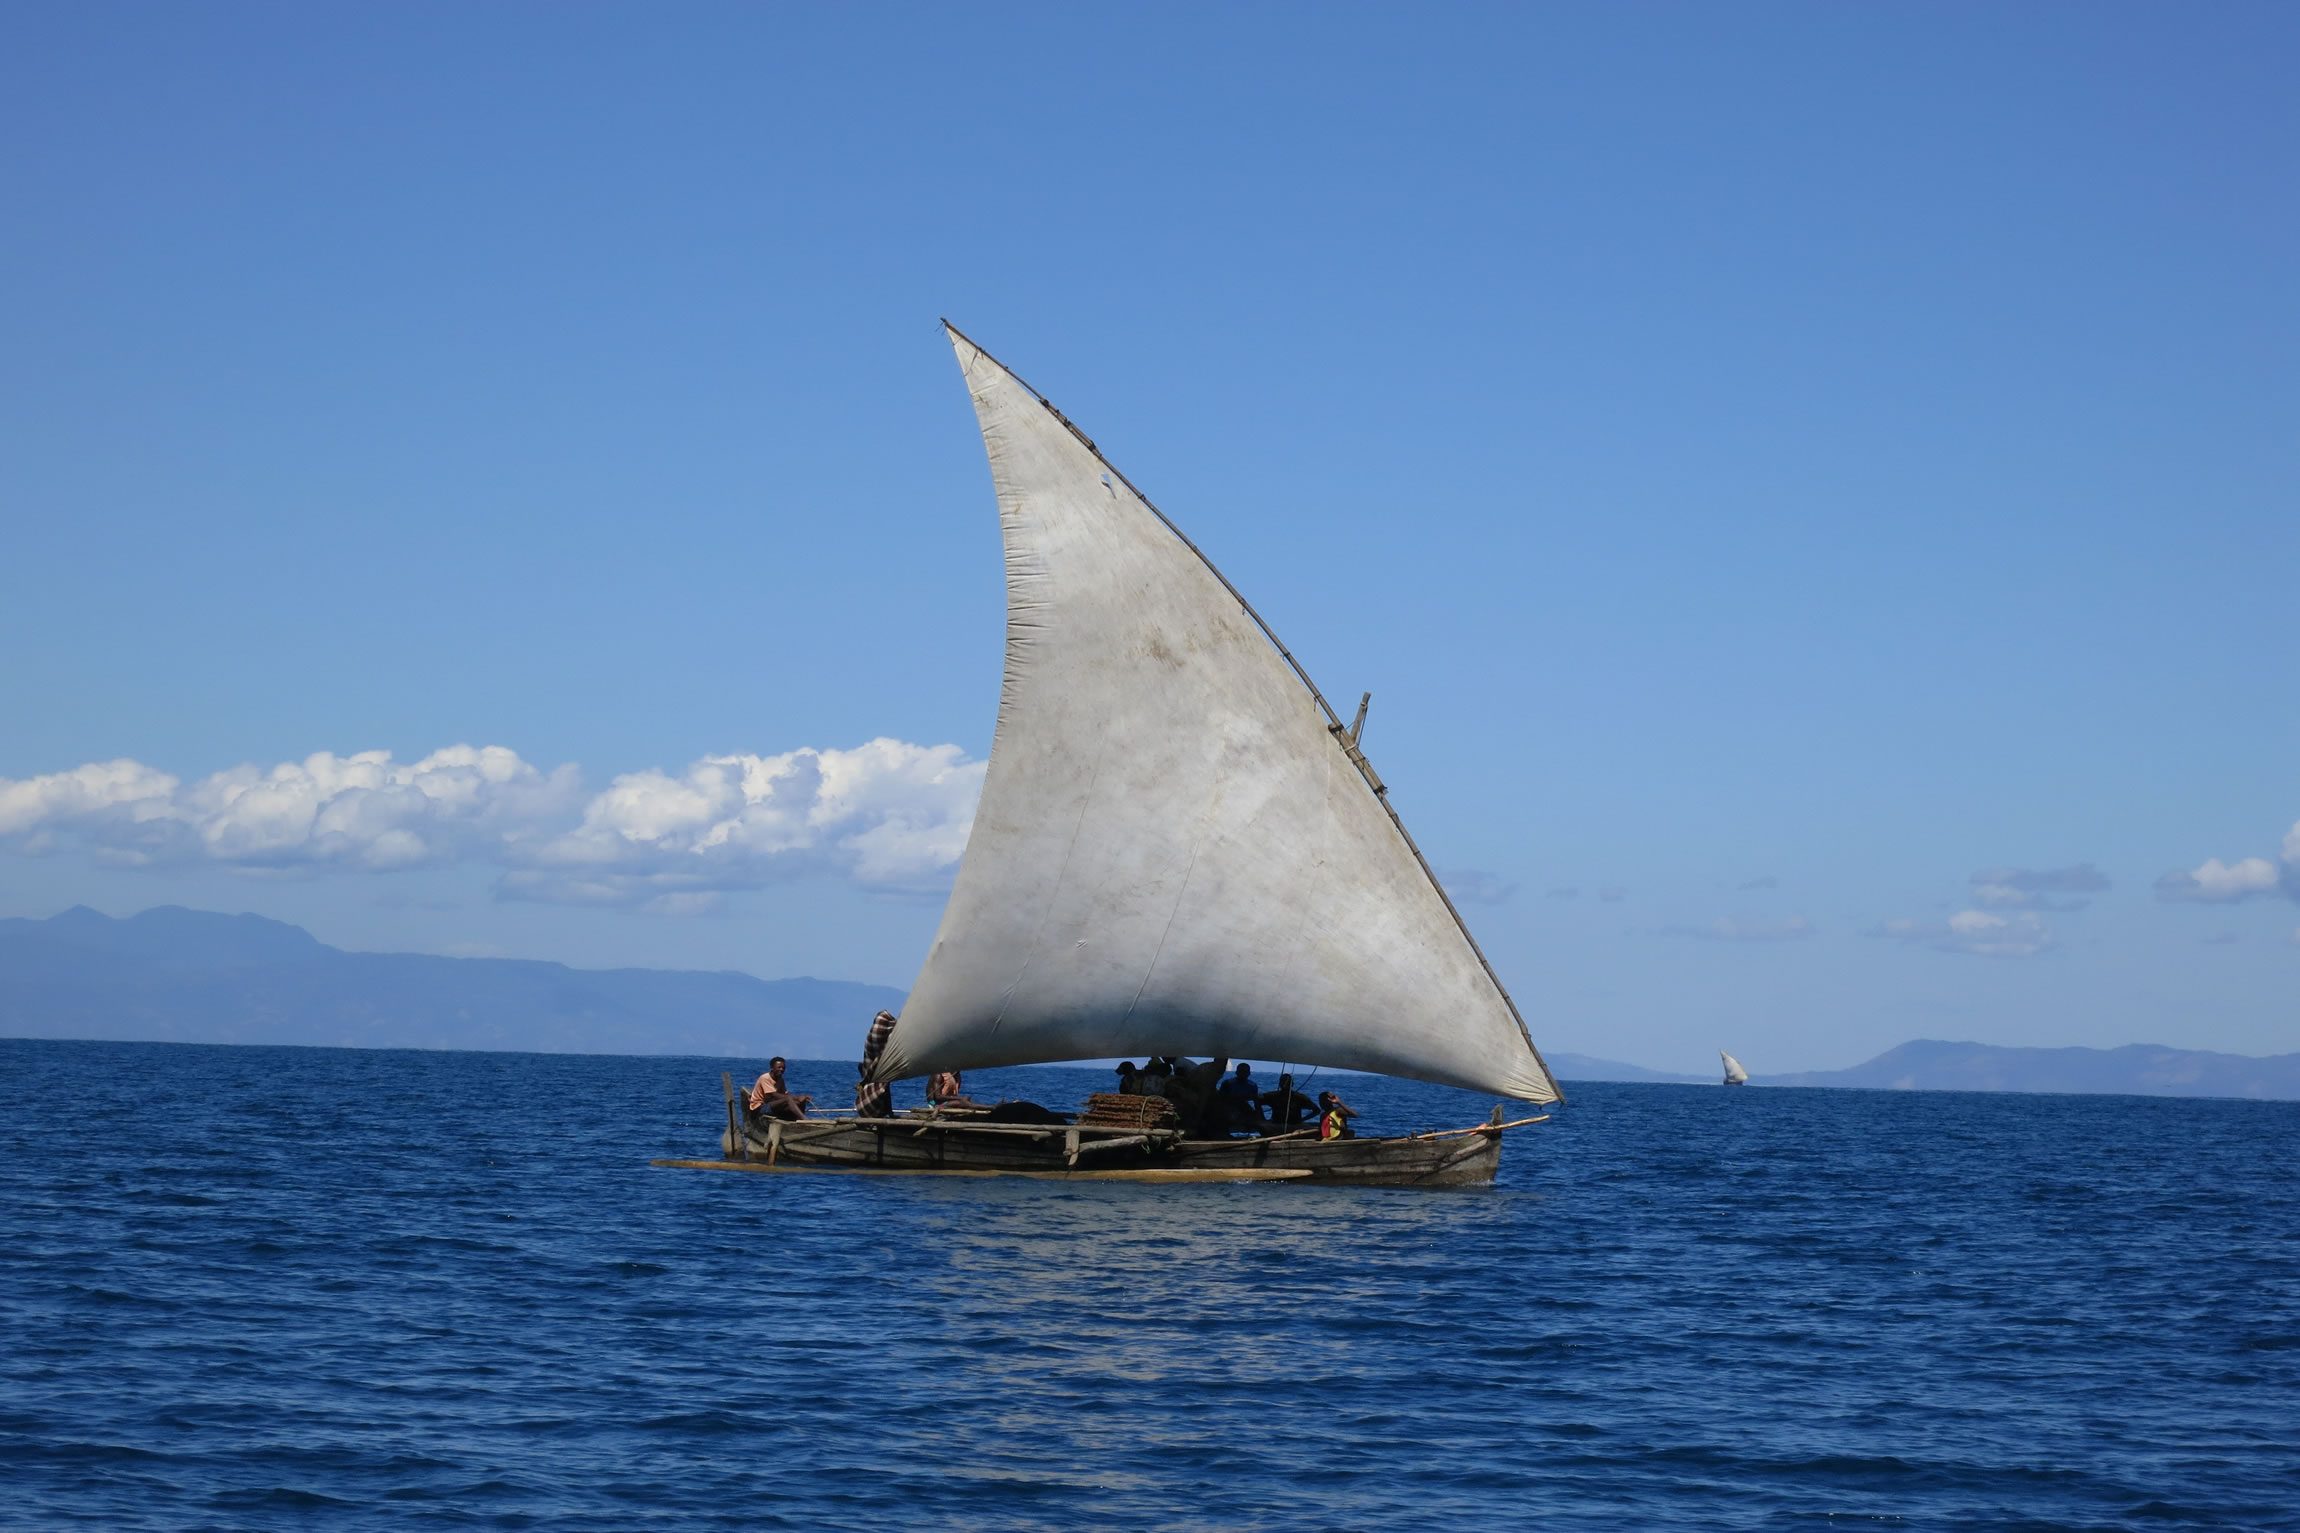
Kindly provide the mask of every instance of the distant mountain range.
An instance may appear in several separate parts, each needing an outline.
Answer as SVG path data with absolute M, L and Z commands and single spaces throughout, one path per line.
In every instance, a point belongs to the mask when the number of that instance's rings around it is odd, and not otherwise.
M 872 1014 L 901 1007 L 903 992 L 890 987 L 802 978 L 769 981 L 734 972 L 575 969 L 554 962 L 347 952 L 321 943 L 302 928 L 266 918 L 160 907 L 120 920 L 79 906 L 46 920 L 0 919 L 0 1037 L 20 1037 L 738 1057 L 853 1058 Z M 2151 1046 L 2037 1049 L 1919 1039 L 1846 1070 L 1756 1076 L 1752 1085 L 2205 1096 L 2300 1099 L 2300 1053 L 2260 1058 Z M 1721 1073 L 1682 1074 L 1554 1051 L 1545 1056 L 1560 1080 L 1711 1084 Z
M 259 917 L 160 907 L 123 920 L 79 906 L 46 920 L 0 919 L 0 1036 L 595 1053 L 840 1059 L 856 1057 L 870 1018 L 881 1008 L 900 1010 L 904 992 L 890 987 L 803 978 L 769 981 L 734 972 L 579 970 L 553 962 L 348 952 L 323 944 L 299 927 Z
M 1544 1050 L 1543 1057 L 1557 1080 L 1644 1083 L 1699 1083 L 1721 1079 L 1722 1070 L 1714 1077 L 1665 1072 L 1631 1064 L 1572 1053 Z
M 1753 1084 L 1901 1089 L 2081 1093 L 2300 1099 L 2300 1053 L 2254 1057 L 2141 1044 L 2113 1048 L 2008 1048 L 1968 1042 L 1916 1040 L 1897 1047 L 1864 1064 L 1843 1070 L 1755 1077 Z
M 2231 1097 L 2300 1101 L 2300 1053 L 2262 1058 L 2137 1044 L 2116 1048 L 2012 1048 L 1968 1042 L 1917 1040 L 1899 1046 L 1863 1064 L 1843 1070 L 1752 1076 L 1752 1086 L 1787 1086 Z M 1545 1056 L 1560 1080 L 1720 1084 L 1722 1071 L 1702 1076 L 1674 1074 L 1574 1054 L 1552 1053 Z

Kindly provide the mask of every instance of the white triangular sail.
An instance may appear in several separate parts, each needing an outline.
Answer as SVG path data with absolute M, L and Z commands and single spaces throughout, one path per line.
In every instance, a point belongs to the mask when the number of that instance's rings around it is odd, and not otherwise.
M 988 451 L 1002 524 L 1008 584 L 1008 636 L 1000 709 L 982 797 L 952 895 L 879 1071 L 888 1079 L 947 1069 L 1157 1053 L 1273 1059 L 1402 1075 L 1547 1103 L 1560 1095 L 1509 1000 L 1359 762 L 1355 744 L 1221 576 L 1054 409 L 986 353 L 951 332 Z
M 1737 1059 L 1729 1053 L 1720 1050 L 1725 1072 L 1724 1083 L 1730 1085 L 1744 1084 L 1750 1079 L 1745 1069 Z

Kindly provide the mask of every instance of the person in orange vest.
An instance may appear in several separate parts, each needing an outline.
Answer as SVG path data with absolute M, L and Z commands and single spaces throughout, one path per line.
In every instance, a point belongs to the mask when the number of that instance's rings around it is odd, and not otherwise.
M 1320 1140 L 1356 1137 L 1349 1121 L 1359 1115 L 1352 1109 L 1348 1108 L 1334 1092 L 1327 1090 L 1318 1095 Z

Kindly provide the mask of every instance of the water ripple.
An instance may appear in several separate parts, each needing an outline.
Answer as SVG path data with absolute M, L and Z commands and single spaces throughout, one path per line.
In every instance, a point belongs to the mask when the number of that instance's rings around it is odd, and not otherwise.
M 821 1527 L 928 1518 L 947 1527 L 1332 1529 L 1569 1523 L 1577 1529 L 2300 1527 L 2300 1104 L 1585 1085 L 1553 1122 L 1514 1137 L 1499 1186 L 1457 1192 L 734 1176 L 650 1170 L 647 1159 L 704 1152 L 718 1130 L 717 1061 L 0 1042 L 0 1527 L 153 1529 Z M 1373 1081 L 1349 1091 L 1385 1127 L 1472 1121 L 1490 1104 L 1437 1088 Z M 120 1080 L 170 1082 L 163 1130 L 118 1124 Z M 1088 1076 L 1015 1070 L 969 1085 L 1070 1102 Z M 852 1067 L 802 1066 L 800 1087 L 827 1094 Z

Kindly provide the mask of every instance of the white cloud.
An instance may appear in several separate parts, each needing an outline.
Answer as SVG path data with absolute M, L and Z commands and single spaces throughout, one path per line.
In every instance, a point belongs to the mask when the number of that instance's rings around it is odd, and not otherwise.
M 668 898 L 746 887 L 801 871 L 834 871 L 873 889 L 908 893 L 936 887 L 964 850 L 985 768 L 954 745 L 924 747 L 881 737 L 853 750 L 798 750 L 774 756 L 740 755 L 704 757 L 678 777 L 653 769 L 619 777 L 585 806 L 580 825 L 540 843 L 520 847 L 502 887 L 512 897 L 575 903 L 649 903 L 666 912 L 706 908 L 703 903 Z
M 2300 823 L 2295 823 L 2283 836 L 2277 863 L 2255 855 L 2228 864 L 2215 857 L 2190 870 L 2167 872 L 2155 884 L 2158 898 L 2169 902 L 2210 903 L 2232 903 L 2279 894 L 2300 902 Z
M 1738 942 L 1796 940 L 1816 935 L 1816 929 L 1804 917 L 1793 916 L 1777 920 L 1724 917 L 1711 922 L 1689 926 L 1680 925 L 1661 928 L 1660 935 Z
M 725 892 L 803 871 L 826 871 L 876 889 L 904 892 L 936 887 L 963 851 L 985 768 L 954 745 L 924 747 L 883 738 L 852 749 L 706 757 L 676 777 L 656 769 L 622 776 L 588 799 L 574 765 L 545 773 L 505 747 L 454 746 L 404 765 L 382 750 L 231 769 L 191 783 L 128 759 L 21 780 L 0 779 L 0 843 L 34 855 L 76 846 L 113 865 L 143 867 L 205 863 L 256 873 L 333 869 L 386 871 L 475 859 L 506 869 L 497 891 L 507 897 L 577 903 L 642 904 L 668 915 L 704 912 Z
M 0 779 L 0 833 L 23 851 L 47 852 L 76 842 L 115 866 L 150 866 L 207 860 L 254 871 L 335 866 L 384 870 L 447 862 L 518 834 L 539 817 L 570 810 L 580 799 L 580 775 L 570 766 L 546 775 L 506 748 L 458 745 L 404 765 L 382 750 L 339 757 L 327 751 L 265 769 L 247 764 L 190 783 L 128 759 L 23 780 Z
M 1932 947 L 1937 951 L 1995 957 L 2022 958 L 2036 957 L 2055 946 L 2051 928 L 2036 914 L 2026 911 L 2007 916 L 1975 909 L 1957 912 L 1943 921 L 1923 921 L 1905 918 L 1887 919 L 1868 934 Z
M 107 817 L 133 823 L 156 817 L 155 805 L 164 805 L 177 788 L 179 780 L 129 759 L 91 763 L 66 771 L 23 780 L 0 779 L 0 835 L 37 835 L 57 824 Z
M 2278 868 L 2266 859 L 2253 856 L 2228 865 L 2213 857 L 2191 871 L 2166 873 L 2155 884 L 2159 899 L 2172 902 L 2233 903 L 2277 892 L 2280 883 Z
M 1975 872 L 1970 879 L 1976 904 L 1994 909 L 2035 909 L 2070 912 L 2084 908 L 2088 900 L 2053 900 L 2053 894 L 2090 894 L 2111 888 L 2112 879 L 2092 864 L 2084 863 L 2057 869 L 1995 868 Z

